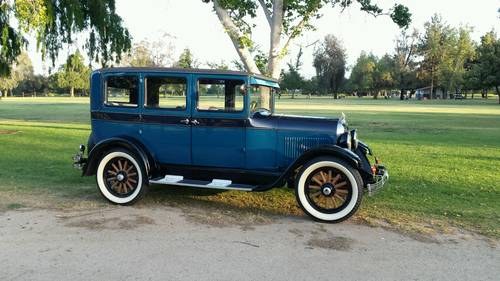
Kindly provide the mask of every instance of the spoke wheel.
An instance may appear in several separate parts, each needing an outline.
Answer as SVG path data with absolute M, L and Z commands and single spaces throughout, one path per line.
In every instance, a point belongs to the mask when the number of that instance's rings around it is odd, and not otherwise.
M 307 214 L 316 220 L 326 222 L 339 222 L 348 218 L 354 214 L 358 208 L 361 202 L 362 196 L 363 181 L 358 171 L 344 160 L 332 157 L 318 157 L 304 164 L 297 175 L 295 189 L 295 194 L 300 207 Z
M 131 152 L 123 149 L 117 149 L 108 152 L 103 156 L 99 163 L 96 174 L 97 183 L 100 191 L 103 196 L 112 203 L 124 205 L 129 205 L 134 203 L 146 193 L 148 185 L 148 179 L 143 162 Z
M 109 161 L 106 165 L 104 169 L 104 181 L 108 190 L 114 195 L 120 197 L 127 197 L 134 192 L 137 187 L 139 183 L 138 170 L 130 160 L 126 158 L 122 157 L 116 157 Z
M 332 167 L 322 167 L 312 172 L 306 181 L 306 185 L 305 189 L 307 198 L 313 207 L 319 211 L 327 213 L 333 213 L 343 208 L 348 203 L 350 198 L 352 195 L 352 186 L 344 173 L 337 169 Z

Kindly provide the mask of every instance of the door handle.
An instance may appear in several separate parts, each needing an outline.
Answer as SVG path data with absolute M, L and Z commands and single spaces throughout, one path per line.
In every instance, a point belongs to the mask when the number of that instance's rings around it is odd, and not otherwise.
M 187 125 L 190 123 L 190 120 L 186 118 L 187 119 L 180 120 L 180 123 Z
M 191 121 L 191 124 L 194 125 L 198 125 L 201 123 L 195 119 Z

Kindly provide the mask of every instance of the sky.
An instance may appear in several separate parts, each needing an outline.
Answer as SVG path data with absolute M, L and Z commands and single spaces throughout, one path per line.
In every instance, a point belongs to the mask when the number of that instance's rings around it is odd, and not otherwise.
M 144 40 L 155 40 L 163 34 L 167 33 L 173 36 L 174 54 L 176 58 L 184 48 L 190 48 L 196 58 L 202 63 L 224 61 L 228 64 L 238 56 L 231 42 L 209 4 L 204 3 L 200 0 L 116 0 L 117 12 L 124 20 L 124 24 L 132 34 L 133 42 Z M 321 10 L 323 17 L 313 22 L 317 30 L 308 32 L 292 44 L 285 62 L 294 58 L 300 46 L 307 46 L 322 39 L 326 34 L 332 34 L 342 40 L 347 53 L 348 66 L 353 65 L 361 51 L 373 52 L 377 57 L 394 50 L 394 40 L 401 30 L 387 17 L 381 16 L 376 18 L 361 11 L 354 5 L 342 12 L 337 8 L 326 7 Z M 478 41 L 483 34 L 493 29 L 500 33 L 500 19 L 497 11 L 500 7 L 500 0 L 397 0 L 374 0 L 378 5 L 384 8 L 392 7 L 396 2 L 408 6 L 412 15 L 411 29 L 423 30 L 423 25 L 436 13 L 441 14 L 444 20 L 451 26 L 469 25 L 473 27 L 473 39 Z M 252 31 L 254 41 L 267 53 L 269 46 L 269 27 L 259 9 L 259 17 L 255 20 L 256 28 Z M 29 52 L 36 73 L 47 73 L 51 65 L 49 61 L 43 62 L 40 55 L 36 50 L 34 41 L 30 39 Z M 312 65 L 314 45 L 304 49 L 302 73 L 306 77 L 314 76 L 315 71 Z M 58 63 L 64 62 L 67 55 L 77 49 L 75 45 L 66 48 L 60 52 Z

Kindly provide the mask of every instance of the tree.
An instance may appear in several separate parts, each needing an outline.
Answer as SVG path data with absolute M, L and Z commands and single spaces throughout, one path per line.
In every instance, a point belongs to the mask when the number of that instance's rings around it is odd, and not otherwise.
M 9 66 L 9 69 L 11 69 L 11 75 L 7 77 L 0 77 L 0 90 L 4 91 L 6 97 L 9 91 L 11 95 L 14 88 L 18 87 L 21 82 L 26 79 L 33 76 L 33 68 L 31 60 L 26 52 L 22 52 L 17 58 L 15 62 L 12 66 Z
M 301 60 L 303 53 L 302 47 L 301 46 L 294 62 L 291 61 L 287 63 L 288 69 L 287 71 L 282 71 L 280 78 L 281 84 L 280 82 L 281 88 L 291 91 L 292 95 L 292 99 L 294 99 L 296 91 L 304 88 L 305 80 L 300 74 L 300 70 L 302 66 L 302 62 Z
M 393 57 L 394 65 L 394 69 L 393 78 L 396 85 L 400 90 L 400 99 L 403 100 L 407 89 L 415 87 L 416 75 L 416 68 L 417 46 L 419 35 L 417 30 L 413 30 L 411 34 L 404 30 L 403 30 L 396 40 L 395 52 Z
M 143 67 L 155 67 L 168 66 L 172 64 L 173 62 L 174 45 L 172 43 L 172 36 L 166 33 L 165 33 L 158 39 L 153 41 L 149 40 L 144 40 L 134 44 L 130 52 L 126 54 L 120 64 L 126 66 Z
M 435 86 L 440 84 L 441 76 L 440 68 L 451 46 L 450 39 L 453 34 L 453 30 L 448 25 L 443 22 L 442 18 L 438 15 L 433 15 L 430 21 L 424 24 L 425 30 L 423 37 L 421 38 L 418 50 L 423 59 L 420 65 L 420 70 L 419 75 L 422 80 L 430 81 L 431 94 L 431 98 L 435 98 L 434 93 Z
M 481 37 L 481 43 L 477 49 L 477 57 L 476 64 L 473 70 L 479 78 L 481 83 L 482 88 L 486 90 L 494 87 L 499 98 L 499 105 L 500 103 L 500 40 L 494 31 L 490 31 Z
M 346 70 L 346 52 L 340 40 L 331 34 L 326 36 L 319 48 L 315 50 L 313 65 L 315 67 L 320 89 L 334 94 L 334 98 L 337 99 L 338 95 L 338 91 L 344 81 L 344 78 Z
M 183 68 L 194 68 L 198 67 L 199 63 L 198 62 L 194 57 L 189 48 L 185 48 L 183 52 L 181 54 L 178 60 L 175 64 L 176 67 Z
M 454 89 L 457 94 L 464 84 L 465 64 L 474 57 L 475 49 L 474 43 L 470 36 L 472 29 L 469 27 L 462 27 L 450 33 L 449 39 L 448 41 L 449 45 L 445 47 L 446 51 L 444 55 L 442 63 L 439 68 L 440 74 L 442 78 L 442 84 L 446 92 L 451 89 Z
M 224 62 L 226 61 L 222 61 L 218 62 L 207 62 L 207 66 L 211 69 L 224 70 L 228 70 L 229 68 L 229 66 Z
M 89 90 L 89 77 L 91 71 L 89 67 L 84 64 L 84 60 L 82 55 L 78 51 L 68 57 L 66 63 L 62 65 L 60 71 L 56 75 L 56 82 L 59 88 L 70 88 L 70 96 L 74 98 L 74 93 L 75 89 L 80 90 Z
M 373 72 L 373 85 L 375 92 L 374 99 L 378 98 L 379 92 L 383 90 L 387 91 L 391 89 L 395 86 L 394 71 L 394 67 L 395 63 L 392 57 L 386 54 L 376 62 L 374 71 Z
M 225 0 L 201 0 L 206 3 L 212 3 L 213 9 L 231 40 L 245 68 L 249 72 L 269 75 L 273 78 L 278 79 L 281 72 L 281 63 L 291 42 L 305 32 L 314 28 L 313 20 L 321 17 L 320 9 L 327 5 L 344 9 L 356 2 L 360 9 L 374 16 L 389 15 L 393 21 L 401 27 L 407 27 L 411 20 L 408 8 L 397 3 L 389 11 L 385 11 L 370 0 L 358 0 L 354 1 L 336 0 Z M 251 22 L 257 15 L 257 9 L 262 9 L 270 29 L 268 60 L 266 68 L 264 72 L 260 70 L 250 51 L 255 44 L 252 39 L 252 29 L 255 25 Z
M 368 54 L 363 51 L 358 58 L 351 72 L 349 80 L 350 88 L 353 90 L 358 92 L 358 95 L 362 93 L 370 93 L 375 87 L 374 83 L 375 79 L 374 75 L 376 70 L 377 63 L 377 59 L 372 53 Z
M 122 53 L 130 49 L 130 35 L 127 29 L 122 26 L 122 20 L 116 13 L 115 0 L 84 0 L 74 1 L 52 0 L 17 0 L 13 1 L 5 0 L 0 0 L 0 76 L 6 76 L 10 73 L 12 64 L 27 44 L 27 40 L 23 37 L 27 34 L 35 34 L 37 46 L 41 51 L 44 57 L 49 57 L 54 64 L 60 50 L 67 44 L 74 43 L 75 34 L 84 32 L 88 35 L 82 47 L 86 49 L 90 60 L 100 61 L 104 64 L 111 60 L 120 60 Z

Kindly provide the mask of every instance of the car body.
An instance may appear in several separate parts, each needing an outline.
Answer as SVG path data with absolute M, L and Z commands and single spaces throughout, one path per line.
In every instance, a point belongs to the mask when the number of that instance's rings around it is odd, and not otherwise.
M 345 219 L 353 214 L 359 205 L 363 190 L 367 189 L 372 192 L 381 187 L 388 178 L 387 170 L 377 162 L 374 166 L 367 160 L 372 150 L 358 139 L 356 130 L 349 131 L 345 117 L 333 118 L 308 117 L 276 114 L 274 108 L 274 94 L 280 89 L 276 80 L 263 76 L 243 72 L 193 69 L 158 68 L 108 68 L 94 71 L 91 75 L 90 105 L 92 130 L 87 143 L 88 153 L 84 158 L 85 146 L 80 146 L 80 151 L 74 158 L 75 166 L 81 168 L 86 176 L 97 174 L 97 180 L 100 191 L 111 202 L 119 204 L 131 204 L 141 197 L 149 184 L 161 184 L 249 191 L 263 191 L 287 184 L 295 188 L 298 201 L 305 212 L 319 220 L 335 222 Z M 327 203 L 314 205 L 319 190 Z M 307 171 L 312 164 L 317 170 Z M 308 179 L 303 172 L 313 173 Z

